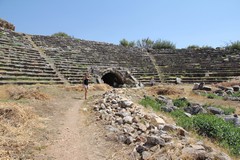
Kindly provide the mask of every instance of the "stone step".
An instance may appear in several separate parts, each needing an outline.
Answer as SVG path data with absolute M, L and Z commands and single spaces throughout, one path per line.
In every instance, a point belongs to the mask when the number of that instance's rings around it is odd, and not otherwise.
M 203 82 L 207 84 L 218 83 L 223 82 L 225 81 L 219 80 L 182 80 L 182 83 L 189 83 L 193 84 L 194 83 L 198 83 Z M 175 80 L 164 80 L 165 83 L 174 83 L 177 81 Z
M 20 65 L 28 65 L 32 66 L 30 65 L 42 67 L 47 65 L 46 61 L 45 63 L 42 63 L 38 62 L 32 63 L 21 61 L 16 61 L 10 60 L 12 61 L 4 60 L 5 59 L 1 60 L 0 61 L 1 64 L 5 64 Z
M 215 77 L 228 76 L 238 76 L 240 75 L 240 71 L 238 72 L 239 71 L 233 72 L 234 71 L 230 71 L 228 72 L 223 72 L 213 73 L 209 72 L 203 73 L 190 73 L 192 72 L 188 73 L 164 73 L 164 77 L 172 77 L 170 76 L 179 77 L 206 77 L 207 75 L 211 77 Z
M 31 66 L 27 65 L 29 66 L 21 65 L 7 64 L 2 64 L 0 67 L 9 67 L 10 69 L 10 67 L 14 68 L 23 69 L 30 69 L 43 70 L 47 70 L 51 71 L 54 69 L 50 68 L 50 66 L 44 66 L 46 67 L 40 66 Z
M 27 63 L 37 63 L 35 62 L 40 63 L 46 63 L 45 59 L 44 59 L 40 57 L 37 59 L 31 59 L 27 58 L 29 59 L 24 59 L 21 57 L 17 58 L 13 57 L 3 56 L 0 55 L 0 59 L 6 61 L 19 61 Z
M 17 68 L 10 67 L 0 66 L 0 70 L 3 71 L 19 72 L 32 73 L 41 73 L 52 74 L 56 74 L 55 71 L 51 70 L 37 69 L 31 69 Z
M 19 80 L 15 81 L 0 81 L 0 85 L 13 84 L 22 85 L 26 85 L 41 84 L 48 84 L 52 85 L 53 84 L 64 84 L 64 82 L 60 81 L 22 81 Z
M 0 76 L 0 81 L 5 80 L 37 80 L 52 81 L 61 81 L 61 79 L 57 77 L 34 77 L 20 76 Z
M 0 75 L 4 75 L 15 76 L 21 76 L 36 77 L 57 77 L 57 75 L 55 74 L 51 74 L 37 73 L 37 74 L 33 72 L 28 73 L 30 72 L 17 72 L 13 71 L 15 72 L 3 71 L 0 70 Z

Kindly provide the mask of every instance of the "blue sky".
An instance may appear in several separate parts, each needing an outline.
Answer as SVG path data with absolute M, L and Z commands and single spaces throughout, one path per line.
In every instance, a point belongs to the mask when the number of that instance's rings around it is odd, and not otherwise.
M 147 0 L 59 0 L 0 0 L 0 18 L 4 19 L 12 23 L 16 26 L 16 31 L 30 34 L 45 35 L 50 35 L 60 31 L 81 39 L 98 41 L 119 44 L 119 40 L 124 38 L 130 41 L 134 41 L 148 37 L 153 40 L 161 39 L 170 41 L 176 44 L 177 48 L 183 48 L 192 45 L 197 45 L 201 46 L 206 45 L 214 47 L 220 47 L 224 46 L 231 41 L 235 41 L 240 40 L 240 0 Z

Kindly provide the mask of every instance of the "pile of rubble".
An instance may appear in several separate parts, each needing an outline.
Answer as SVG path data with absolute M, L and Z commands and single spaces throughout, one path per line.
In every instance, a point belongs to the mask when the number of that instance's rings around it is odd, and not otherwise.
M 240 97 L 238 97 L 234 96 L 235 93 L 239 93 L 240 91 L 240 86 L 238 85 L 234 85 L 229 87 L 219 86 L 218 87 L 217 85 L 218 89 L 214 90 L 210 87 L 209 86 L 205 86 L 205 83 L 194 83 L 193 90 L 212 91 L 210 92 L 212 92 L 217 96 L 225 97 L 224 98 L 225 100 L 238 101 L 240 101 Z
M 106 125 L 106 128 L 110 133 L 106 136 L 110 139 L 122 142 L 133 147 L 134 148 L 131 156 L 135 159 L 215 159 L 230 160 L 229 156 L 210 147 L 205 145 L 203 142 L 193 142 L 188 132 L 181 127 L 171 124 L 166 123 L 166 118 L 163 116 L 158 116 L 155 112 L 146 111 L 144 107 L 140 105 L 134 103 L 130 100 L 124 97 L 121 93 L 122 93 L 121 89 L 115 89 L 105 93 L 101 99 L 96 102 L 94 109 L 97 113 L 98 119 L 103 121 Z

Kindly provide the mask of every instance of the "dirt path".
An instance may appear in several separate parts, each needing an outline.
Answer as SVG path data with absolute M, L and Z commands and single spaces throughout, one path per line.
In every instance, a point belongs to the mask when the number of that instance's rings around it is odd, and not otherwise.
M 82 104 L 82 100 L 80 101 L 76 101 L 70 109 L 66 112 L 65 117 L 65 121 L 59 132 L 60 133 L 55 143 L 47 149 L 47 154 L 51 157 L 55 159 L 63 160 L 70 159 L 75 160 L 79 159 L 80 158 L 77 158 L 82 156 L 81 152 L 78 152 L 82 150 L 81 141 L 82 137 L 81 139 L 80 129 L 79 125 L 81 125 L 80 120 L 82 120 L 81 116 L 80 118 L 79 110 Z
M 49 145 L 45 149 L 41 151 L 40 156 L 35 159 L 41 160 L 45 159 L 52 160 L 114 160 L 129 159 L 129 156 L 126 156 L 132 151 L 122 144 L 115 141 L 109 140 L 105 137 L 107 133 L 105 128 L 97 121 L 95 116 L 91 110 L 90 106 L 88 105 L 86 101 L 74 98 L 70 98 L 67 100 L 68 104 L 63 106 L 69 108 L 62 113 L 60 118 L 56 115 L 51 118 L 53 122 L 54 121 L 57 132 L 56 136 L 49 139 Z M 60 102 L 62 101 L 66 102 L 66 100 L 62 99 L 57 104 L 56 109 L 58 108 L 59 104 L 64 105 Z M 60 112 L 59 110 L 55 112 Z

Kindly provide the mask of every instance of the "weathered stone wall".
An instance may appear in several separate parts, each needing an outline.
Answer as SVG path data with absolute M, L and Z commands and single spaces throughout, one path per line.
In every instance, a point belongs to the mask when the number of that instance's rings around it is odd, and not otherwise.
M 123 84 L 135 84 L 138 82 L 146 85 L 150 84 L 152 77 L 157 82 L 163 81 L 171 83 L 176 81 L 176 78 L 181 78 L 182 82 L 189 83 L 199 82 L 214 83 L 228 80 L 240 75 L 240 52 L 227 50 L 215 49 L 185 50 L 144 50 L 137 48 L 128 48 L 121 46 L 105 43 L 68 38 L 45 36 L 32 36 L 16 32 L 0 27 L 0 84 L 13 83 L 26 84 L 42 83 L 62 83 L 67 81 L 72 84 L 80 84 L 83 78 L 85 72 L 89 72 L 89 68 L 96 67 L 103 68 L 113 75 L 109 76 L 113 79 L 111 83 L 115 83 L 114 79 L 115 77 L 119 85 Z M 130 71 L 129 76 L 119 76 L 118 73 L 127 73 L 118 68 L 124 68 Z M 105 74 L 102 74 L 97 76 L 101 80 Z M 161 71 L 160 80 L 157 69 Z M 154 64 L 151 58 L 156 59 Z M 113 71 L 108 71 L 110 67 Z M 118 77 L 124 77 L 124 81 L 123 79 Z
M 15 31 L 15 26 L 12 24 L 0 18 L 0 27 L 14 31 Z
M 164 78 L 165 82 L 175 82 L 177 78 L 181 78 L 183 82 L 191 83 L 196 82 L 203 82 L 212 83 L 224 81 L 235 77 L 240 76 L 240 52 L 236 50 L 235 51 L 222 49 L 196 49 L 194 50 L 181 49 L 177 50 L 153 50 L 149 51 L 153 56 L 156 60 L 157 66 L 162 73 Z

